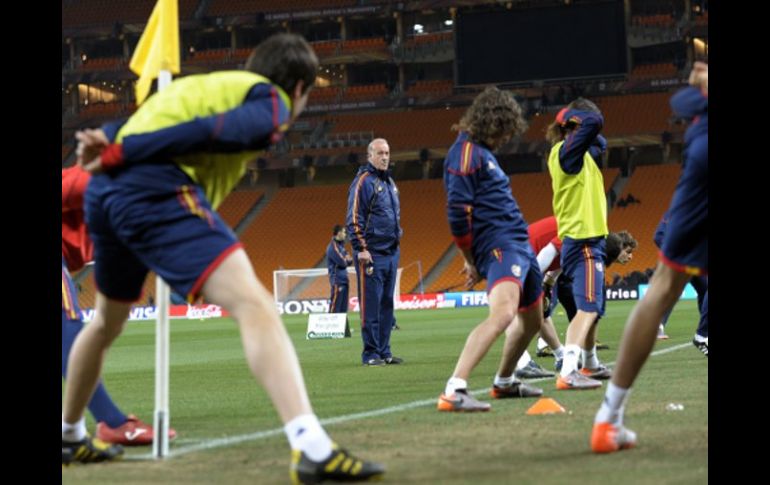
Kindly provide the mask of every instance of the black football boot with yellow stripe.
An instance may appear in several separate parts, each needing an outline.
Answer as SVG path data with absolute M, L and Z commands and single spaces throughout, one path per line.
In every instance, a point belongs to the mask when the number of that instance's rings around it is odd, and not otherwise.
M 324 480 L 344 482 L 366 481 L 372 479 L 380 479 L 385 472 L 383 465 L 358 459 L 334 443 L 332 452 L 328 459 L 321 462 L 311 461 L 301 450 L 292 450 L 292 458 L 290 468 L 290 476 L 293 484 L 314 484 L 323 482 Z
M 90 463 L 117 460 L 122 458 L 124 451 L 123 446 L 111 444 L 95 438 L 87 436 L 83 440 L 76 442 L 70 442 L 62 441 L 62 465 L 69 465 L 73 463 Z

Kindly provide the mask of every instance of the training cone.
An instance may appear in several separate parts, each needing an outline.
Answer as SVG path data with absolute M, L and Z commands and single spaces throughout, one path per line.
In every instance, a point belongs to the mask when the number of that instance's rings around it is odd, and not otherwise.
M 529 408 L 526 412 L 527 415 L 535 415 L 548 414 L 563 413 L 567 411 L 557 402 L 551 398 L 540 398 L 536 403 Z

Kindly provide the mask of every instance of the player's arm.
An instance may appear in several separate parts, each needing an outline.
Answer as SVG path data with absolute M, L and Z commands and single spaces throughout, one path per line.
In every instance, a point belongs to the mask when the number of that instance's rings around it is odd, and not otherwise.
M 478 184 L 478 174 L 479 162 L 474 155 L 472 150 L 470 155 L 472 158 L 469 163 L 464 163 L 461 156 L 450 162 L 445 179 L 447 198 L 447 215 L 451 233 L 455 243 L 464 259 L 464 268 L 460 271 L 466 275 L 466 286 L 471 287 L 480 280 L 472 252 L 472 221 L 476 188 Z
M 472 158 L 470 162 L 464 162 L 461 156 L 453 156 L 456 160 L 450 161 L 445 178 L 445 186 L 447 197 L 447 215 L 451 233 L 455 243 L 460 250 L 470 249 L 472 245 L 472 221 L 476 188 L 478 184 L 478 161 Z M 469 155 L 473 158 L 473 149 Z
M 128 118 L 123 118 L 121 119 L 112 121 L 106 123 L 102 125 L 101 129 L 104 133 L 107 139 L 111 141 L 111 142 L 115 140 L 119 131 L 128 120 Z
M 83 211 L 84 194 L 91 175 L 78 166 L 74 166 L 68 168 L 62 169 L 62 213 L 72 211 Z
M 689 120 L 696 116 L 707 112 L 708 108 L 708 99 L 703 93 L 701 89 L 697 87 L 688 87 L 678 91 L 671 99 L 670 104 L 674 113 L 678 116 Z
M 346 262 L 345 266 L 351 266 L 353 262 L 352 257 L 343 247 L 342 252 L 344 256 L 345 264 Z
M 563 269 L 559 268 L 558 269 L 546 272 L 544 275 L 543 286 L 550 289 L 555 283 L 559 275 L 560 275 Z
M 559 251 L 553 243 L 548 243 L 537 255 L 537 260 L 541 273 L 545 274 L 546 270 L 549 268 L 556 257 L 559 256 Z
M 101 153 L 101 168 L 106 170 L 126 164 L 152 160 L 165 160 L 173 156 L 194 152 L 207 151 L 227 153 L 264 148 L 277 141 L 285 130 L 290 117 L 290 111 L 277 94 L 274 87 L 264 84 L 257 84 L 250 92 L 243 104 L 230 110 L 210 116 L 199 118 L 155 131 L 125 136 L 119 142 L 108 144 Z
M 584 155 L 595 141 L 603 126 L 604 121 L 601 114 L 593 112 L 574 110 L 562 110 L 557 117 L 557 120 L 565 125 L 573 124 L 577 127 L 568 133 L 559 152 L 559 160 L 562 170 L 569 174 L 578 174 L 582 168 L 583 160 Z
M 598 163 L 601 156 L 606 152 L 607 148 L 607 140 L 599 133 L 594 140 L 588 150 L 592 158 Z
M 370 182 L 368 173 L 364 172 L 356 178 L 349 192 L 348 201 L 348 209 L 346 219 L 347 232 L 351 235 L 350 239 L 351 245 L 356 252 L 360 253 L 368 250 L 365 238 L 365 229 L 367 221 L 369 200 L 372 194 L 373 188 Z

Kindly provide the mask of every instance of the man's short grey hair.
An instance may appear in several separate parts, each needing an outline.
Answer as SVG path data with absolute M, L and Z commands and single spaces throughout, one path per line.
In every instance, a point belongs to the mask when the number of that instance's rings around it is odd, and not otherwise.
M 383 138 L 374 138 L 369 144 L 367 150 L 367 155 L 370 160 L 374 151 L 373 147 L 376 142 L 383 142 L 388 145 L 388 141 Z

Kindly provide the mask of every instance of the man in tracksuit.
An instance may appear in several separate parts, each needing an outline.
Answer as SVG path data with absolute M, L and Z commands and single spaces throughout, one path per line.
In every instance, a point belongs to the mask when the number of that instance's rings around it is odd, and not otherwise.
M 368 163 L 360 168 L 349 189 L 346 223 L 353 249 L 357 278 L 363 344 L 362 363 L 368 366 L 377 366 L 403 363 L 402 359 L 393 356 L 390 347 L 390 338 L 394 320 L 394 292 L 400 255 L 399 241 L 403 231 L 400 226 L 400 210 L 398 190 L 388 170 L 389 160 L 389 147 L 386 139 L 376 138 L 368 146 Z
M 329 278 L 331 288 L 330 305 L 330 313 L 347 313 L 348 309 L 348 286 L 347 266 L 352 265 L 352 258 L 346 251 L 344 246 L 347 235 L 345 227 L 340 225 L 335 225 L 333 229 L 333 237 L 327 248 L 326 252 Z

